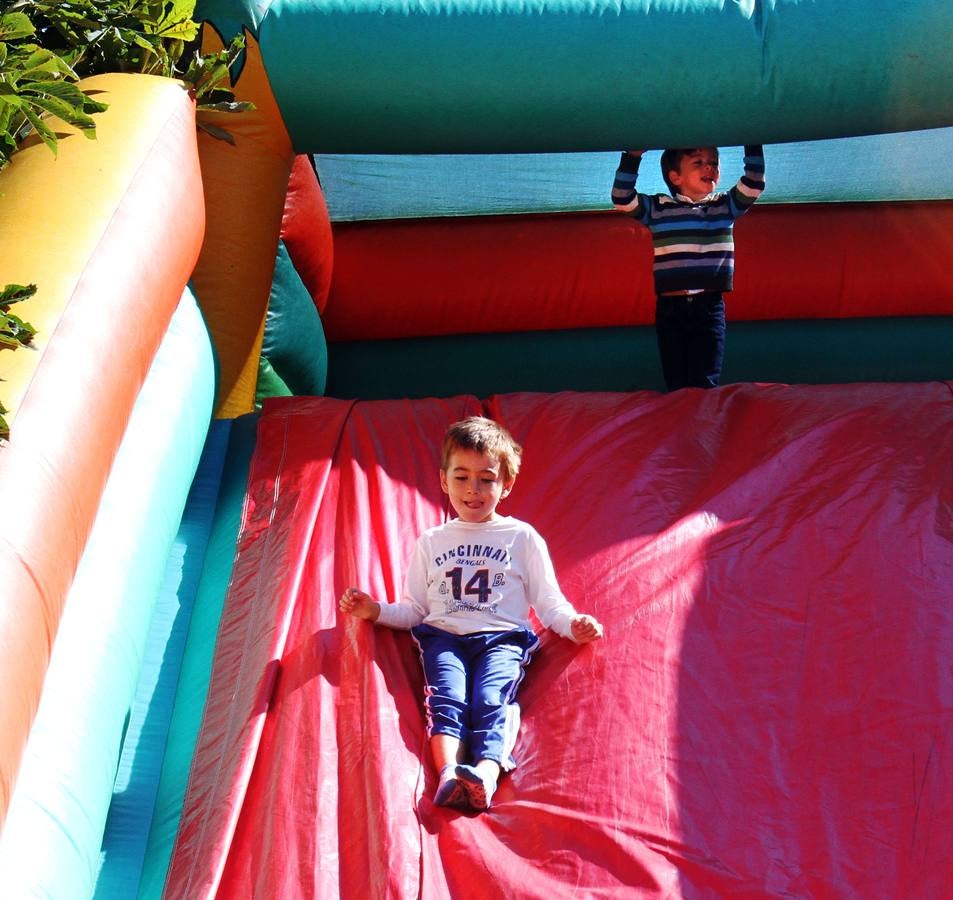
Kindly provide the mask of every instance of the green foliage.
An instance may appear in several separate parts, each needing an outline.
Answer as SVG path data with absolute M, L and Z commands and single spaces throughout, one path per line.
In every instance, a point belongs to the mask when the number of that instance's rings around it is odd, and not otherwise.
M 202 55 L 195 45 L 200 28 L 192 18 L 196 0 L 16 0 L 14 8 L 28 7 L 41 32 L 48 36 L 47 46 L 60 48 L 80 77 L 107 72 L 133 72 L 181 79 L 191 86 L 199 111 L 239 112 L 251 108 L 251 104 L 236 101 L 229 88 L 229 70 L 244 49 L 244 37 L 236 37 L 226 49 L 218 53 Z M 225 132 L 214 135 L 231 140 Z
M 9 311 L 12 305 L 34 295 L 36 291 L 36 285 L 8 284 L 0 290 L 0 350 L 7 349 L 16 350 L 31 343 L 36 331 L 31 325 Z M 9 435 L 9 427 L 3 415 L 8 412 L 0 402 L 0 439 L 6 439 Z
M 11 306 L 34 295 L 36 291 L 36 285 L 27 285 L 9 284 L 0 290 L 0 349 L 16 349 L 31 342 L 36 332 L 34 328 L 9 312 Z
M 71 57 L 73 66 L 81 76 L 107 72 L 129 72 L 177 77 L 179 64 L 187 42 L 195 41 L 199 27 L 191 18 L 195 5 L 194 0 L 68 0 L 22 0 L 14 6 L 26 7 L 43 33 L 48 35 L 49 47 L 56 43 Z
M 0 169 L 29 131 L 35 131 L 55 155 L 58 137 L 45 119 L 46 112 L 81 129 L 90 139 L 96 135 L 92 115 L 105 109 L 106 105 L 85 95 L 73 82 L 83 77 L 110 72 L 144 73 L 180 79 L 191 85 L 199 111 L 240 112 L 252 106 L 235 100 L 229 88 L 229 70 L 244 50 L 244 38 L 236 37 L 225 51 L 202 56 L 195 45 L 200 27 L 192 18 L 196 0 L 12 0 L 0 17 Z M 232 140 L 227 132 L 200 121 L 199 126 L 221 139 Z
M 76 83 L 82 77 L 113 72 L 141 73 L 180 79 L 190 85 L 199 112 L 240 112 L 253 106 L 236 100 L 230 89 L 230 70 L 244 50 L 244 38 L 236 37 L 224 51 L 203 56 L 196 45 L 200 26 L 192 19 L 196 0 L 0 0 L 0 169 L 7 165 L 22 140 L 34 131 L 55 156 L 59 140 L 48 116 L 53 116 L 79 129 L 87 138 L 95 138 L 94 115 L 108 106 L 84 93 Z M 8 311 L 11 305 L 33 295 L 35 286 L 8 285 L 0 291 L 0 350 L 28 346 L 35 333 L 33 327 Z M 198 126 L 216 138 L 234 142 L 228 131 L 199 118 Z M 9 433 L 0 402 L 0 440 Z
M 57 136 L 43 116 L 50 113 L 77 127 L 88 137 L 95 137 L 95 125 L 90 115 L 105 109 L 105 105 L 85 95 L 74 83 L 78 76 L 67 60 L 55 52 L 36 43 L 36 27 L 23 11 L 9 11 L 0 16 L 0 169 L 5 165 L 23 137 L 34 130 L 55 155 L 57 148 Z

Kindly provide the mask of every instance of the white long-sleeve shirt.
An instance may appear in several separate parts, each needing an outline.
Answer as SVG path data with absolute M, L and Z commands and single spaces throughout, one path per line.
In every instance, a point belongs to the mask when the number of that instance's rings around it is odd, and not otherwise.
M 541 623 L 562 636 L 572 638 L 571 623 L 576 611 L 560 590 L 545 541 L 531 525 L 511 517 L 502 517 L 483 523 L 467 523 L 456 519 L 426 531 L 419 537 L 409 565 L 401 602 L 381 604 L 378 623 L 392 628 L 409 629 L 423 622 L 455 634 L 467 634 L 480 631 L 502 631 L 529 625 L 530 607 L 534 609 Z

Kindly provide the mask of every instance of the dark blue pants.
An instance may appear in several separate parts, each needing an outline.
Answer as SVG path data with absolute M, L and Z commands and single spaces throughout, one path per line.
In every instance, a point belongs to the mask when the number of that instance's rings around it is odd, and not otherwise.
M 656 332 L 663 374 L 668 391 L 672 391 L 685 387 L 713 388 L 719 384 L 724 353 L 726 324 L 724 302 L 721 293 L 710 292 L 691 296 L 658 296 L 656 307 Z
M 518 732 L 520 715 L 515 696 L 525 668 L 539 643 L 538 637 L 527 627 L 504 632 L 482 632 L 466 635 L 457 635 L 422 623 L 411 630 L 420 651 L 425 681 L 425 706 L 428 736 L 444 734 L 458 738 L 468 750 L 468 762 L 475 763 L 482 759 L 494 760 L 506 771 L 516 766 L 512 753 Z

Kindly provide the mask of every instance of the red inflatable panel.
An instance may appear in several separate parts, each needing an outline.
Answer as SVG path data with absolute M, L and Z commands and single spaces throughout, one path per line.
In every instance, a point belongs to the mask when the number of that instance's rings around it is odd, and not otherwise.
M 487 332 L 503 332 L 650 324 L 655 320 L 649 233 L 628 216 L 610 213 L 405 220 L 335 224 L 335 274 L 324 323 L 329 340 L 360 340 Z M 727 307 L 730 320 L 881 316 L 950 315 L 953 306 L 953 201 L 779 205 L 757 206 L 736 225 L 736 279 Z
M 331 224 L 326 202 L 310 158 L 304 155 L 295 156 L 290 176 L 283 215 L 280 235 L 286 246 L 292 263 L 314 300 L 319 312 L 323 312 L 327 303 L 331 283 L 333 263 L 333 245 Z
M 435 777 L 426 751 L 418 662 L 409 635 L 338 616 L 335 600 L 346 585 L 359 584 L 381 597 L 396 596 L 415 533 L 447 516 L 436 474 L 440 436 L 447 422 L 480 407 L 475 399 L 357 402 L 311 398 L 270 401 L 262 418 L 237 563 L 241 568 L 229 592 L 208 708 L 166 896 L 366 898 L 745 897 L 943 897 L 953 893 L 953 859 L 946 836 L 953 812 L 953 719 L 953 385 L 934 383 L 805 387 L 743 385 L 671 394 L 516 394 L 491 398 L 484 406 L 525 444 L 524 468 L 503 511 L 533 522 L 547 539 L 566 594 L 607 626 L 604 641 L 581 648 L 548 632 L 523 685 L 519 768 L 503 780 L 489 812 L 477 818 L 431 805 Z M 253 722 L 260 736 L 231 746 Z
M 334 224 L 335 269 L 328 306 L 323 320 L 328 340 L 366 340 L 467 333 L 562 329 L 649 321 L 651 291 L 651 244 L 647 233 L 628 216 L 603 213 L 401 220 Z

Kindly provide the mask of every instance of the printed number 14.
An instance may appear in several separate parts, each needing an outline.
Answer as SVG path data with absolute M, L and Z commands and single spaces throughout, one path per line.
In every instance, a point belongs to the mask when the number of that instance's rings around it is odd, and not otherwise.
M 463 569 L 459 566 L 445 573 L 445 577 L 451 578 L 452 593 L 455 600 L 460 600 L 463 594 L 478 597 L 478 601 L 481 605 L 487 603 L 491 592 L 489 584 L 489 569 L 478 569 L 463 587 Z

